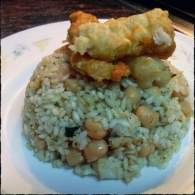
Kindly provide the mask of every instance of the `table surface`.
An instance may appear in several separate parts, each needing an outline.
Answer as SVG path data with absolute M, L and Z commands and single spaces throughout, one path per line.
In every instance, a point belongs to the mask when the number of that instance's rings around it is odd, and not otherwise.
M 67 20 L 70 13 L 77 10 L 82 10 L 96 15 L 101 18 L 114 17 L 126 16 L 131 15 L 137 13 L 137 10 L 133 9 L 129 9 L 124 6 L 116 1 L 109 0 L 99 1 L 93 0 L 95 1 L 83 0 L 84 1 L 76 0 L 2 0 L 1 3 L 1 39 L 7 36 L 17 32 L 23 30 L 36 26 L 49 23 Z
M 138 1 L 130 1 L 129 0 L 130 4 L 126 5 L 121 2 L 125 2 L 121 0 L 1 0 L 1 38 L 3 38 L 17 32 L 40 25 L 45 24 L 67 20 L 70 13 L 77 10 L 81 10 L 95 14 L 99 18 L 105 18 L 127 16 L 145 11 L 148 9 L 140 4 L 137 4 Z M 181 21 L 179 26 L 183 28 L 183 24 L 185 23 L 184 30 L 189 30 L 189 25 L 192 31 L 193 27 L 185 22 Z

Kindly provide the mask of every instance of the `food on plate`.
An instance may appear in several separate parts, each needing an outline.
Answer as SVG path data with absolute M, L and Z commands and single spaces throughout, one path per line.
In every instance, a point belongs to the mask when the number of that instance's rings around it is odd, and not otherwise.
M 144 105 L 140 106 L 139 106 L 136 111 L 136 114 L 140 121 L 143 127 L 149 128 L 153 128 L 154 127 L 158 124 L 159 120 L 159 113 L 154 111 L 148 107 L 146 106 L 142 106 Z
M 77 175 L 84 176 L 92 175 L 100 179 L 118 179 L 128 182 L 140 174 L 141 169 L 146 166 L 165 167 L 180 145 L 181 141 L 187 132 L 190 118 L 193 113 L 192 108 L 188 100 L 189 91 L 187 82 L 182 72 L 176 69 L 168 61 L 160 59 L 161 55 L 147 56 L 149 47 L 143 47 L 140 56 L 127 57 L 119 60 L 110 61 L 109 57 L 115 52 L 114 56 L 122 56 L 119 50 L 113 50 L 115 43 L 107 48 L 105 55 L 107 59 L 97 59 L 90 53 L 95 50 L 90 50 L 84 55 L 70 50 L 66 45 L 58 49 L 50 55 L 43 58 L 35 70 L 26 88 L 23 115 L 23 133 L 27 141 L 27 147 L 33 151 L 35 156 L 42 161 L 51 163 L 53 167 L 71 167 Z M 167 17 L 167 12 L 156 9 L 141 15 L 114 20 L 110 20 L 102 26 L 97 25 L 93 35 L 97 37 L 101 43 L 104 50 L 106 36 L 100 39 L 98 31 L 111 26 L 116 23 L 120 26 L 130 20 L 130 27 L 140 23 L 138 28 L 148 29 L 145 24 L 150 18 L 150 24 L 154 24 L 149 31 L 152 31 L 154 26 L 163 28 L 170 37 L 171 42 L 174 46 L 172 27 Z M 80 28 L 86 24 L 99 24 L 95 16 L 81 12 L 77 12 L 70 15 L 72 24 L 69 30 L 68 44 L 73 43 L 80 35 Z M 158 45 L 163 55 L 167 52 L 171 54 L 167 44 Z M 124 34 L 117 29 L 116 33 L 121 35 L 118 40 L 123 43 Z M 145 44 L 145 34 L 137 38 Z M 159 21 L 159 15 L 161 15 L 161 21 Z M 131 40 L 135 41 L 133 36 Z
M 173 93 L 171 94 L 175 97 L 177 97 L 181 100 L 188 96 L 189 94 L 188 88 L 188 84 L 185 78 L 182 73 L 178 74 L 173 78 L 175 79 L 172 79 L 171 83 L 174 87 Z
M 163 86 L 167 84 L 171 78 L 171 72 L 162 60 L 156 58 L 152 58 L 147 56 L 140 56 L 142 57 L 137 57 L 132 59 L 127 63 L 129 63 L 132 74 L 132 78 L 133 76 L 137 81 L 141 88 L 148 88 L 154 85 L 161 86 Z
M 107 129 L 104 128 L 101 123 L 94 120 L 95 119 L 87 118 L 85 122 L 85 126 L 87 133 L 88 136 L 93 139 L 97 140 L 102 139 L 106 136 L 107 132 Z
M 69 62 L 75 70 L 86 76 L 88 76 L 92 78 L 97 81 L 110 80 L 114 81 L 118 81 L 121 80 L 122 77 L 127 77 L 130 73 L 130 68 L 128 65 L 121 61 L 115 62 L 110 62 L 94 59 L 86 55 L 83 56 L 78 53 L 75 53 L 71 51 L 68 47 L 66 44 L 65 49 Z
M 54 167 L 70 166 L 74 168 L 76 174 L 83 176 L 88 175 L 93 175 L 101 179 L 122 179 L 127 182 L 131 181 L 135 176 L 139 175 L 141 168 L 145 166 L 155 166 L 160 167 L 166 164 L 178 147 L 182 138 L 186 134 L 189 119 L 192 114 L 192 109 L 186 97 L 181 100 L 172 93 L 177 89 L 178 81 L 178 75 L 173 76 L 163 87 L 159 86 L 151 86 L 148 88 L 142 88 L 138 84 L 131 76 L 124 78 L 119 82 L 108 83 L 106 82 L 100 84 L 81 75 L 77 74 L 71 74 L 71 67 L 66 61 L 66 55 L 61 50 L 43 59 L 35 71 L 28 85 L 26 92 L 24 111 L 24 134 L 27 140 L 28 145 L 39 159 L 46 162 L 51 162 Z M 185 84 L 183 89 L 188 90 Z
M 78 52 L 82 55 L 86 53 L 93 58 L 109 61 L 120 59 L 125 56 L 152 55 L 161 58 L 165 59 L 172 55 L 175 48 L 174 35 L 174 31 L 171 20 L 168 17 L 168 12 L 157 8 L 152 10 L 145 13 L 116 19 L 110 19 L 104 23 L 100 23 L 96 21 L 95 17 L 93 22 L 90 15 L 89 19 L 85 20 L 81 17 L 74 17 L 74 20 L 71 20 L 71 25 L 70 29 L 74 28 L 76 23 L 76 33 L 68 33 L 72 38 L 70 47 L 74 52 Z M 86 15 L 86 13 L 80 13 L 80 15 Z
M 73 41 L 76 36 L 78 35 L 79 31 L 79 29 L 80 25 L 91 22 L 98 22 L 98 19 L 94 15 L 80 11 L 76 11 L 71 14 L 69 18 L 70 18 L 71 25 L 68 31 L 68 39 L 69 41 Z
M 124 63 L 123 58 L 129 56 L 151 55 L 160 58 L 166 58 L 172 55 L 175 48 L 174 36 L 174 32 L 171 21 L 168 17 L 168 12 L 158 9 L 154 9 L 146 13 L 123 18 L 115 19 L 111 19 L 103 23 L 98 22 L 97 18 L 90 14 L 79 11 L 72 13 L 70 16 L 71 25 L 68 31 L 68 35 L 67 39 L 70 43 L 66 46 L 66 50 L 69 61 L 73 68 L 84 75 L 89 76 L 98 81 L 107 80 L 118 81 L 125 77 L 127 77 L 130 73 L 128 66 Z M 169 76 L 164 70 L 161 80 Z

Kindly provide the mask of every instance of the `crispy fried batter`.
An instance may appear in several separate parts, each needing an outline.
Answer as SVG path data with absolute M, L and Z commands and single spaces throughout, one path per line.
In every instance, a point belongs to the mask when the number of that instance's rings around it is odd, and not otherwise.
M 72 13 L 70 16 L 71 25 L 68 31 L 68 37 L 69 45 L 65 46 L 66 53 L 73 68 L 74 69 L 84 75 L 89 76 L 98 81 L 107 80 L 120 81 L 122 77 L 130 75 L 130 69 L 128 65 L 120 61 L 125 57 L 139 56 L 144 54 L 161 58 L 167 58 L 172 54 L 175 48 L 174 36 L 174 32 L 171 21 L 168 17 L 168 12 L 160 9 L 154 9 L 145 13 L 128 17 L 124 17 L 116 19 L 111 19 L 104 23 L 99 23 L 97 18 L 93 15 L 79 11 Z
M 84 75 L 86 75 L 96 80 L 97 81 L 107 80 L 120 81 L 122 77 L 128 76 L 130 73 L 130 68 L 124 63 L 119 61 L 119 62 L 114 63 L 98 60 L 94 59 L 87 55 L 85 55 L 81 56 L 79 53 L 75 53 L 68 49 L 68 47 L 67 45 L 65 49 L 66 51 L 68 57 L 69 55 L 69 61 L 73 68 L 79 72 Z
M 93 58 L 107 61 L 111 61 L 119 59 L 125 56 L 139 56 L 144 54 L 151 55 L 161 58 L 165 59 L 169 57 L 173 52 L 175 48 L 174 36 L 174 32 L 171 20 L 168 17 L 168 12 L 160 9 L 154 9 L 145 13 L 137 15 L 115 19 L 111 19 L 104 23 L 98 23 L 96 17 L 91 15 L 88 17 L 85 13 L 81 12 L 77 13 L 73 13 L 70 18 L 71 20 L 71 27 L 69 30 L 69 35 L 71 44 L 70 48 L 75 52 L 78 52 L 82 55 L 86 53 Z
M 75 11 L 77 12 L 74 12 L 69 16 L 71 24 L 71 25 L 68 31 L 68 39 L 69 41 L 73 41 L 74 39 L 78 34 L 79 28 L 81 24 L 84 24 L 90 22 L 98 22 L 98 19 L 94 15 L 80 11 Z

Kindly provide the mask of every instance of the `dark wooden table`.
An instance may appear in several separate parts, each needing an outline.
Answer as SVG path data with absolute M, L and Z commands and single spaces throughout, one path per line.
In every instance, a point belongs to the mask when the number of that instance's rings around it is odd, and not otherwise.
M 1 0 L 1 38 L 3 38 L 14 33 L 30 28 L 40 25 L 49 23 L 62 21 L 67 20 L 70 13 L 77 10 L 82 10 L 94 14 L 100 18 L 116 17 L 127 16 L 145 11 L 147 10 L 146 5 L 149 5 L 149 3 L 144 6 L 139 1 L 135 0 L 129 0 L 128 4 L 123 0 Z M 177 25 L 179 31 L 189 31 L 189 35 L 193 30 L 193 26 L 185 21 L 171 17 Z
M 23 0 L 1 0 L 1 38 L 2 38 L 17 32 L 23 30 L 36 26 L 49 23 L 67 20 L 70 13 L 76 10 L 81 10 L 89 12 L 94 14 L 101 18 L 113 17 L 126 16 L 137 13 L 137 9 L 134 8 L 130 9 L 123 5 L 117 1 L 111 0 L 81 0 Z

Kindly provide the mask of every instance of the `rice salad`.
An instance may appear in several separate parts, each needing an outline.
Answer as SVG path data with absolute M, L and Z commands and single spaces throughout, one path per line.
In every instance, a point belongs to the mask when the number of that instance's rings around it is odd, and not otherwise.
M 188 102 L 183 99 L 188 96 L 184 93 L 187 88 L 181 89 L 181 81 L 186 85 L 185 79 L 181 73 L 175 74 L 165 86 L 161 87 L 153 86 L 146 89 L 141 88 L 137 82 L 131 76 L 124 78 L 119 82 L 98 82 L 80 75 L 71 70 L 64 53 L 60 51 L 56 51 L 51 55 L 44 58 L 35 70 L 27 87 L 25 97 L 25 103 L 23 113 L 23 133 L 27 141 L 27 147 L 32 150 L 37 158 L 42 161 L 51 163 L 53 167 L 73 168 L 75 173 L 81 176 L 91 175 L 95 176 L 99 179 L 120 179 L 126 182 L 130 182 L 135 177 L 139 175 L 142 167 L 147 166 L 155 166 L 161 168 L 165 166 L 179 147 L 182 139 L 185 135 L 188 129 L 189 119 L 192 113 L 191 109 Z

